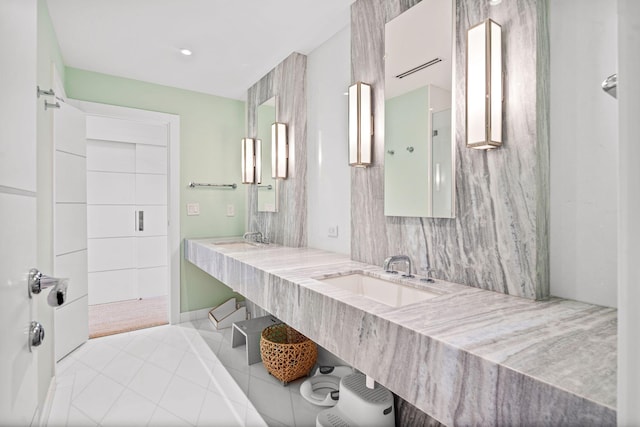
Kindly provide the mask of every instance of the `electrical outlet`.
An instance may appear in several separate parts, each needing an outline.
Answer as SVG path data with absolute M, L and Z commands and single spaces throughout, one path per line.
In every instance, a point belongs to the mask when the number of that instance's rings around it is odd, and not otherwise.
M 332 226 L 331 225 L 328 229 L 328 237 L 338 237 L 338 226 L 336 225 Z
M 199 203 L 187 203 L 187 215 L 189 216 L 193 216 L 200 215 L 200 208 Z
M 229 217 L 231 217 L 235 216 L 235 205 L 231 204 L 228 204 L 227 207 L 226 211 L 226 215 Z

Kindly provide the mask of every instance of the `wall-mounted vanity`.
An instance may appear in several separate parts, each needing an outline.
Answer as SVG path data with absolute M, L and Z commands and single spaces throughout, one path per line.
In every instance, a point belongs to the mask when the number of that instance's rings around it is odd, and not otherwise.
M 348 256 L 309 248 L 293 248 L 276 245 L 259 246 L 219 244 L 219 239 L 185 239 L 185 258 L 281 320 L 399 395 L 408 397 L 408 402 L 448 425 L 521 425 L 544 417 L 548 425 L 615 425 L 615 407 L 616 313 L 614 309 L 559 299 L 537 302 L 442 281 L 429 285 L 432 295 L 419 301 L 414 294 L 406 305 L 382 296 L 363 295 L 346 288 L 345 282 L 327 281 L 356 275 L 386 280 L 384 288 L 393 286 L 394 279 L 378 266 L 352 261 Z M 575 351 L 575 342 L 581 342 L 581 351 Z
M 385 29 L 385 185 L 384 210 L 386 216 L 454 218 L 455 214 L 455 148 L 452 130 L 453 32 L 453 5 L 451 0 L 423 0 L 386 24 Z

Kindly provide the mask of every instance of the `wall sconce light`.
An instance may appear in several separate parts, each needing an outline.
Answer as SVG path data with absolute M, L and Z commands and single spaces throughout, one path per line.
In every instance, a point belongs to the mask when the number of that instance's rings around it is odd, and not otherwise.
M 251 138 L 244 138 L 241 140 L 242 154 L 241 166 L 242 174 L 242 183 L 245 184 L 261 183 L 261 140 L 255 140 Z
M 349 87 L 349 165 L 357 167 L 366 167 L 372 163 L 372 144 L 373 126 L 372 105 L 371 86 L 365 83 L 359 82 Z
M 287 124 L 275 122 L 272 126 L 272 177 L 275 179 L 286 179 L 288 171 L 288 149 Z
M 502 27 L 491 19 L 487 20 L 469 29 L 467 33 L 466 114 L 466 144 L 468 148 L 481 149 L 492 149 L 502 146 L 502 109 L 503 95 L 502 72 Z

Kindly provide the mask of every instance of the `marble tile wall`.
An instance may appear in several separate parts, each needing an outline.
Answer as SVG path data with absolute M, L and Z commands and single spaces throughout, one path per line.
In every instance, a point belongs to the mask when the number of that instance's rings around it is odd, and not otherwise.
M 549 214 L 548 57 L 547 1 L 521 0 L 506 1 L 490 7 L 488 0 L 472 1 L 456 0 L 456 74 L 455 78 L 456 150 L 456 219 L 384 217 L 384 187 L 384 24 L 418 2 L 409 0 L 358 0 L 351 6 L 352 82 L 363 81 L 371 84 L 373 88 L 375 134 L 373 166 L 365 169 L 353 168 L 351 174 L 351 259 L 378 265 L 389 255 L 404 254 L 411 256 L 418 270 L 428 264 L 436 270 L 435 277 L 467 285 L 532 299 L 543 299 L 549 296 L 548 221 Z M 505 98 L 503 117 L 504 144 L 500 149 L 489 152 L 466 149 L 464 144 L 466 29 L 489 17 L 503 26 L 503 41 Z
M 284 60 L 249 89 L 247 96 L 247 136 L 255 138 L 257 133 L 256 124 L 256 107 L 273 96 L 277 94 L 277 120 L 287 124 L 289 147 L 289 166 L 288 179 L 278 180 L 278 213 L 257 212 L 257 188 L 252 184 L 248 194 L 248 220 L 247 231 L 258 230 L 269 237 L 271 242 L 292 247 L 304 247 L 307 243 L 307 209 L 306 186 L 307 151 L 306 66 L 307 60 L 306 56 L 298 53 L 293 53 Z

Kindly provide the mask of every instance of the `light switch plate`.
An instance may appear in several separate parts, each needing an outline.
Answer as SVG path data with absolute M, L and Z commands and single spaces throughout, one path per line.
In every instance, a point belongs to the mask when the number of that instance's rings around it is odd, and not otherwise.
M 200 208 L 199 203 L 195 202 L 197 203 L 187 203 L 187 215 L 189 216 L 193 216 L 200 215 Z
M 336 225 L 332 226 L 331 225 L 328 229 L 328 237 L 338 237 L 338 226 Z
M 235 205 L 231 204 L 228 204 L 227 207 L 226 215 L 229 217 L 231 217 L 235 216 Z

